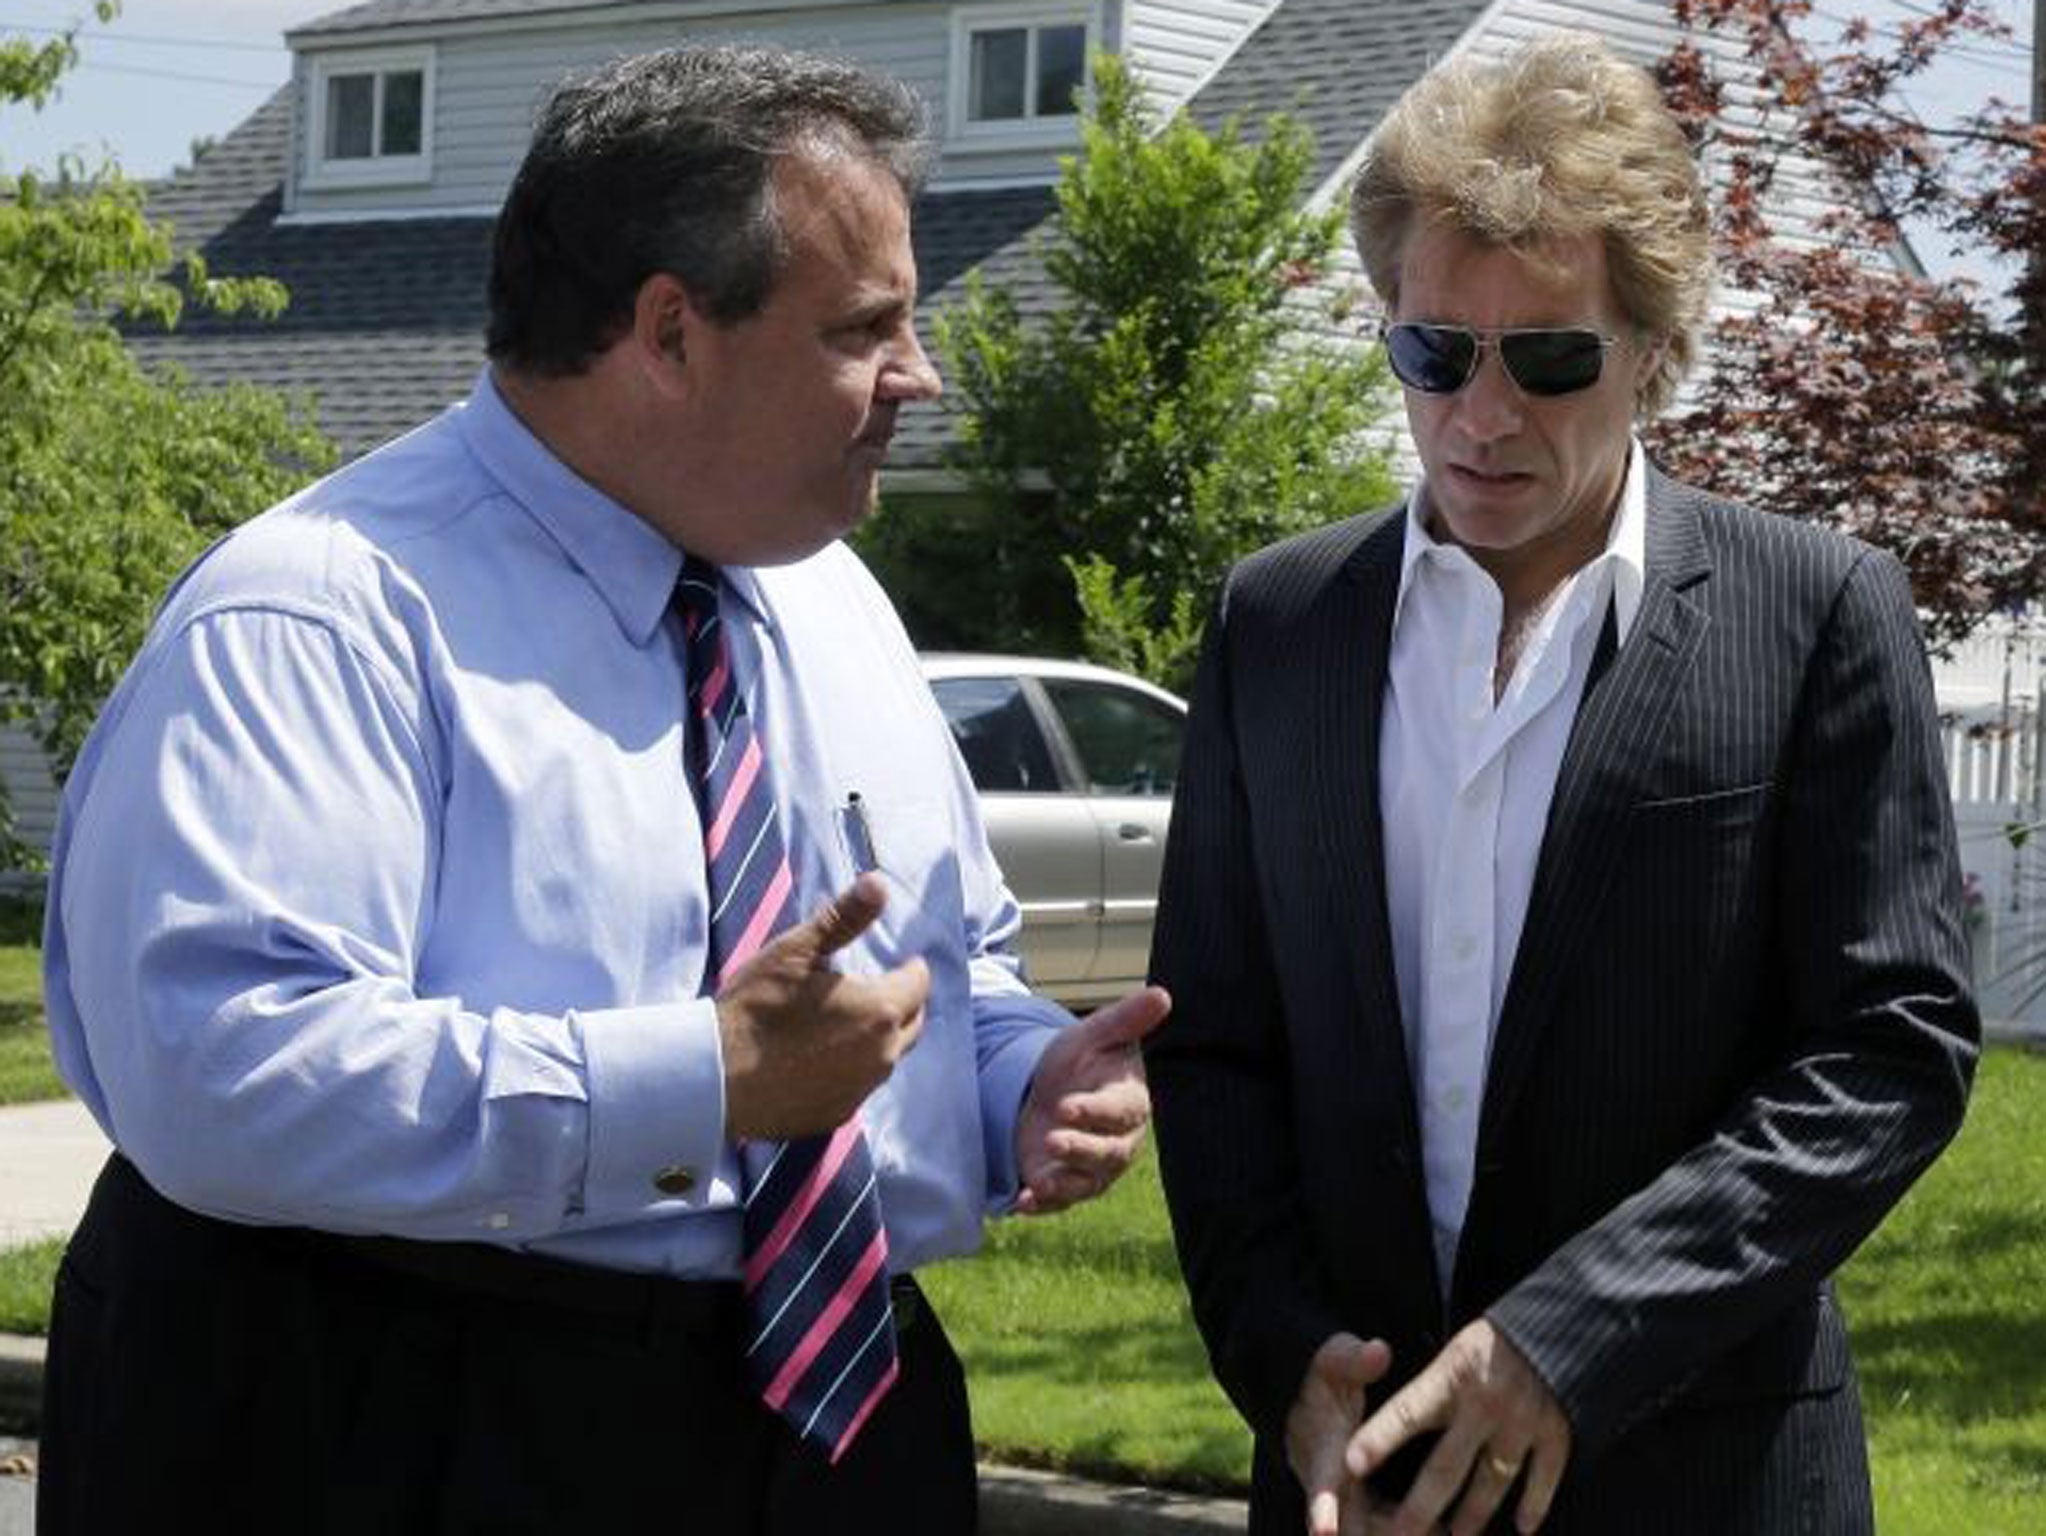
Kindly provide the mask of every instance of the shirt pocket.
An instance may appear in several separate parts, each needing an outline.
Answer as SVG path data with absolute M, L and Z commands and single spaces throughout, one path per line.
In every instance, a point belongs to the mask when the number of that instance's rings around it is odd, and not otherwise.
M 963 904 L 961 875 L 950 805 L 938 796 L 881 793 L 867 793 L 838 816 L 838 854 L 846 882 L 869 868 L 880 875 L 887 889 L 887 905 L 865 938 L 865 947 L 878 969 L 886 970 L 921 955 L 931 967 L 934 994 L 956 969 L 961 991 L 964 987 Z

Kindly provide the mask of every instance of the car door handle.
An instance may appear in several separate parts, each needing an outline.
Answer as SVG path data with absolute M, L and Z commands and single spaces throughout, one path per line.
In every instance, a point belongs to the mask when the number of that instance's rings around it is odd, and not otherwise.
M 1126 842 L 1148 842 L 1153 840 L 1151 830 L 1143 824 L 1132 822 L 1125 822 L 1118 825 L 1117 831 L 1119 838 Z

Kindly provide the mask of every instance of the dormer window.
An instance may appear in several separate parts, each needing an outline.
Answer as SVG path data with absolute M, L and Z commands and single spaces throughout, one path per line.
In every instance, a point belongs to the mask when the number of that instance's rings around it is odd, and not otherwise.
M 318 188 L 420 183 L 430 178 L 434 54 L 426 48 L 317 56 L 313 58 L 307 95 L 305 185 Z
M 1085 84 L 1092 29 L 1090 8 L 1041 3 L 1021 6 L 981 6 L 954 12 L 952 119 L 955 137 L 1027 141 L 1071 138 L 1078 115 L 1077 94 Z

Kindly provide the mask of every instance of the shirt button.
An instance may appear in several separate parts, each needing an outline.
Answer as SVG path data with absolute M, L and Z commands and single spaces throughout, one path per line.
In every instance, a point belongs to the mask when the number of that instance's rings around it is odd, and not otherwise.
M 1452 953 L 1457 961 L 1466 961 L 1472 958 L 1476 948 L 1476 939 L 1469 934 L 1456 936 L 1452 944 Z
M 672 1165 L 659 1170 L 653 1177 L 653 1186 L 662 1194 L 673 1197 L 686 1196 L 694 1187 L 698 1178 L 694 1170 L 682 1165 Z
M 1444 1095 L 1445 1107 L 1452 1112 L 1460 1112 L 1464 1107 L 1467 1101 L 1467 1094 L 1465 1089 L 1459 1086 L 1449 1088 Z

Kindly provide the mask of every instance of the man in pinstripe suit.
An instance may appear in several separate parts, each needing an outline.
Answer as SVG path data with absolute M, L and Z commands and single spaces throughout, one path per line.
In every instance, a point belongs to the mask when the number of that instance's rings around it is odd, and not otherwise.
M 1153 968 L 1179 1008 L 1147 1045 L 1164 1177 L 1196 1313 L 1219 1378 L 1256 1432 L 1252 1530 L 1636 1532 L 1866 1531 L 1874 1523 L 1855 1380 L 1829 1277 L 1951 1137 L 1961 1119 L 1980 1027 L 1965 981 L 1954 846 L 1927 666 L 1898 563 L 1847 538 L 1717 501 L 1650 468 L 1632 426 L 1669 400 L 1691 360 L 1708 298 L 1707 212 L 1690 150 L 1647 76 L 1586 38 L 1532 43 L 1500 64 L 1448 64 L 1412 89 L 1376 137 L 1352 200 L 1359 252 L 1388 309 L 1386 338 L 1424 475 L 1404 504 L 1269 548 L 1233 572 L 1207 631 L 1164 882 Z

